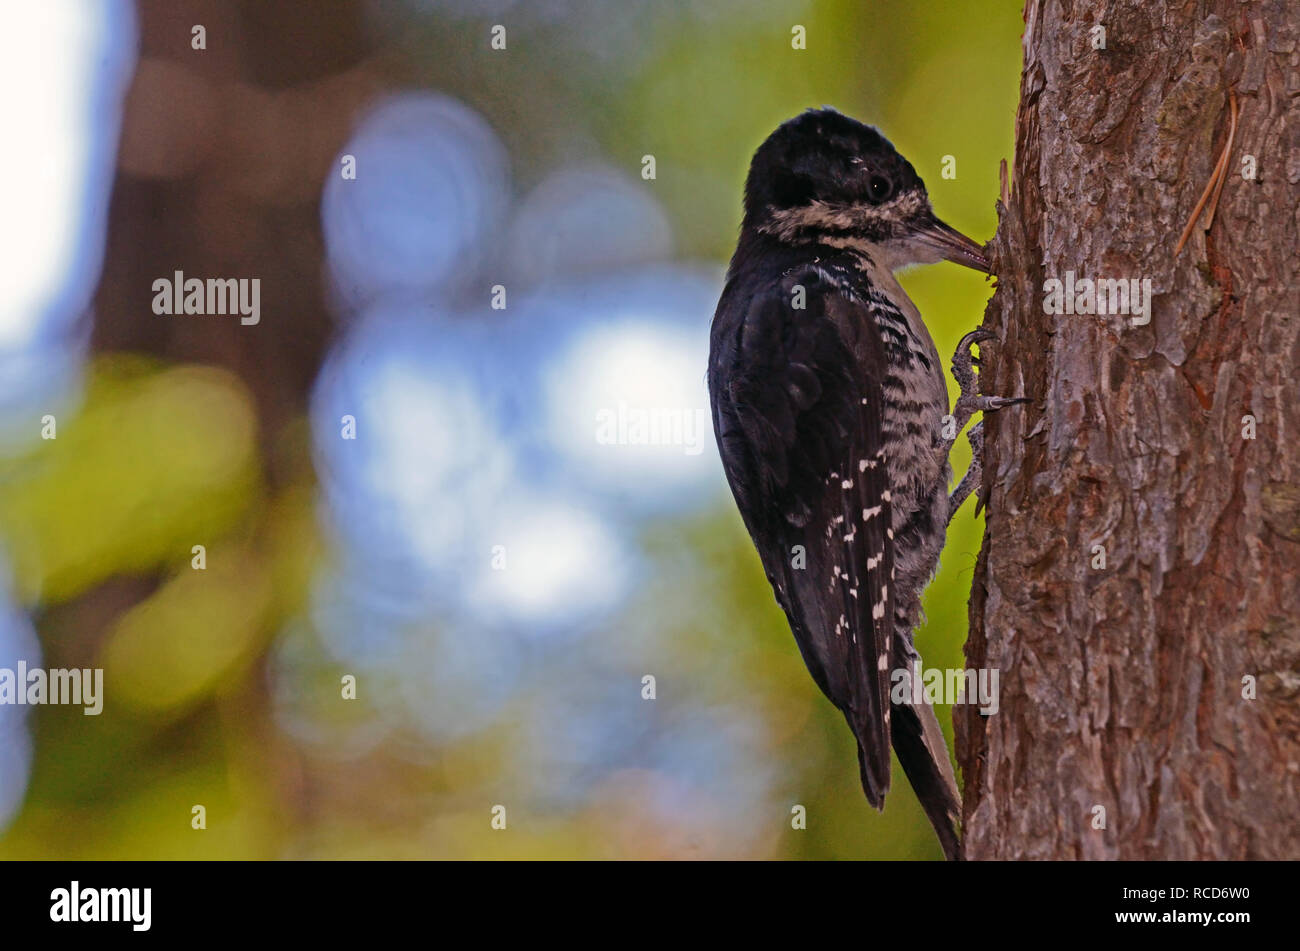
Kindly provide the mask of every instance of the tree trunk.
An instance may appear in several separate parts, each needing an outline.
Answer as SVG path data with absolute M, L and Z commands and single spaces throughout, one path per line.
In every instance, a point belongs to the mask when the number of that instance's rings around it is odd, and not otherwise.
M 998 338 L 984 346 L 984 392 L 1031 397 L 1033 403 L 989 415 L 985 425 L 986 536 L 975 572 L 967 663 L 1000 671 L 999 712 L 983 717 L 974 705 L 957 708 L 958 752 L 964 775 L 967 858 L 1300 858 L 1300 266 L 1297 239 L 1300 164 L 1300 13 L 1294 0 L 1122 0 L 1105 4 L 1028 0 L 1013 184 L 992 249 L 998 287 L 985 321 Z M 1136 315 L 1045 312 L 1049 279 L 1067 280 L 1067 270 L 1079 278 L 1149 278 L 1153 296 L 1149 324 Z M 1239 114 L 1211 226 L 1209 200 L 1180 255 L 1174 246 L 1228 145 L 1235 101 Z

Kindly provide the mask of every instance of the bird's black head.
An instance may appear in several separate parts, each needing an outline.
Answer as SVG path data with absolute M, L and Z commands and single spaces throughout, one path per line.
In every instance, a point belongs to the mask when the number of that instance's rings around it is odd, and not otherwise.
M 779 126 L 755 152 L 746 183 L 744 229 L 765 234 L 787 244 L 812 244 L 861 248 L 882 266 L 893 268 L 945 259 L 987 272 L 988 260 L 979 246 L 935 217 L 924 184 L 910 163 L 877 130 L 831 109 L 809 110 Z

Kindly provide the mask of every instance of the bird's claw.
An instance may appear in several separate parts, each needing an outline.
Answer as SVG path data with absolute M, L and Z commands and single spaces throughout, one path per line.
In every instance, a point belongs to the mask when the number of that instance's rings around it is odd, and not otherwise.
M 978 327 L 961 338 L 952 360 L 953 375 L 960 388 L 960 394 L 954 407 L 957 433 L 962 430 L 975 412 L 990 412 L 1015 404 L 1028 402 L 1028 398 L 989 396 L 981 395 L 978 391 L 978 377 L 975 371 L 978 361 L 971 353 L 971 346 L 994 339 L 996 335 L 988 329 Z
M 967 471 L 949 497 L 947 519 L 949 523 L 967 497 L 980 488 L 982 478 L 983 438 L 983 421 L 973 425 L 967 434 L 971 449 L 971 462 Z
M 971 352 L 971 346 L 994 338 L 994 334 L 987 329 L 977 328 L 961 338 L 952 360 L 952 369 L 953 375 L 959 386 L 963 397 L 975 393 L 977 379 L 974 368 L 979 363 Z
M 986 412 L 995 411 L 1007 406 L 1031 402 L 1027 397 L 1009 397 L 987 396 L 976 394 L 964 394 L 958 399 L 957 406 L 959 410 L 967 409 L 966 419 L 976 411 Z
M 948 449 L 976 412 L 992 412 L 1012 405 L 1030 402 L 1026 397 L 1007 397 L 982 395 L 978 391 L 978 378 L 974 368 L 979 364 L 970 351 L 972 346 L 995 338 L 995 334 L 985 328 L 978 328 L 962 337 L 952 361 L 953 375 L 961 390 L 953 410 L 955 425 L 952 439 L 942 449 L 945 466 Z M 965 499 L 980 489 L 982 473 L 983 424 L 979 422 L 967 434 L 972 450 L 971 466 L 950 496 L 948 517 L 949 521 Z M 977 514 L 982 503 L 977 502 Z

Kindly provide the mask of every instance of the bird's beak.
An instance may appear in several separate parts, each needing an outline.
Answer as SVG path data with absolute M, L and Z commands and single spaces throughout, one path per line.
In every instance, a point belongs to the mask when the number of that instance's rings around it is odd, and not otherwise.
M 935 255 L 935 259 L 947 260 L 989 274 L 990 262 L 982 247 L 971 239 L 932 215 L 918 231 L 915 237 L 915 242 Z

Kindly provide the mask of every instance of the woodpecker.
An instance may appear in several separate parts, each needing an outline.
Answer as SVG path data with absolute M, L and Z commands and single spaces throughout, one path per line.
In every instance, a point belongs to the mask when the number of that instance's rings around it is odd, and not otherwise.
M 968 435 L 975 453 L 971 468 L 951 495 L 948 450 L 975 410 L 990 411 L 1020 400 L 978 395 L 970 348 L 991 335 L 977 330 L 962 340 L 952 365 L 961 392 L 945 439 L 948 396 L 939 355 L 918 310 L 892 274 L 907 265 L 948 260 L 988 273 L 989 263 L 981 247 L 937 218 L 918 173 L 877 130 L 830 109 L 808 110 L 778 127 L 754 153 L 746 182 L 740 237 L 712 323 L 708 375 L 713 423 L 726 478 L 809 672 L 825 695 L 843 713 L 857 740 L 861 783 L 870 805 L 882 810 L 890 782 L 890 741 L 949 859 L 959 857 L 960 800 L 947 749 L 932 706 L 914 703 L 910 686 L 902 703 L 891 699 L 894 671 L 910 672 L 919 661 L 912 634 L 921 619 L 920 594 L 935 572 L 949 519 L 979 482 L 980 428 Z

